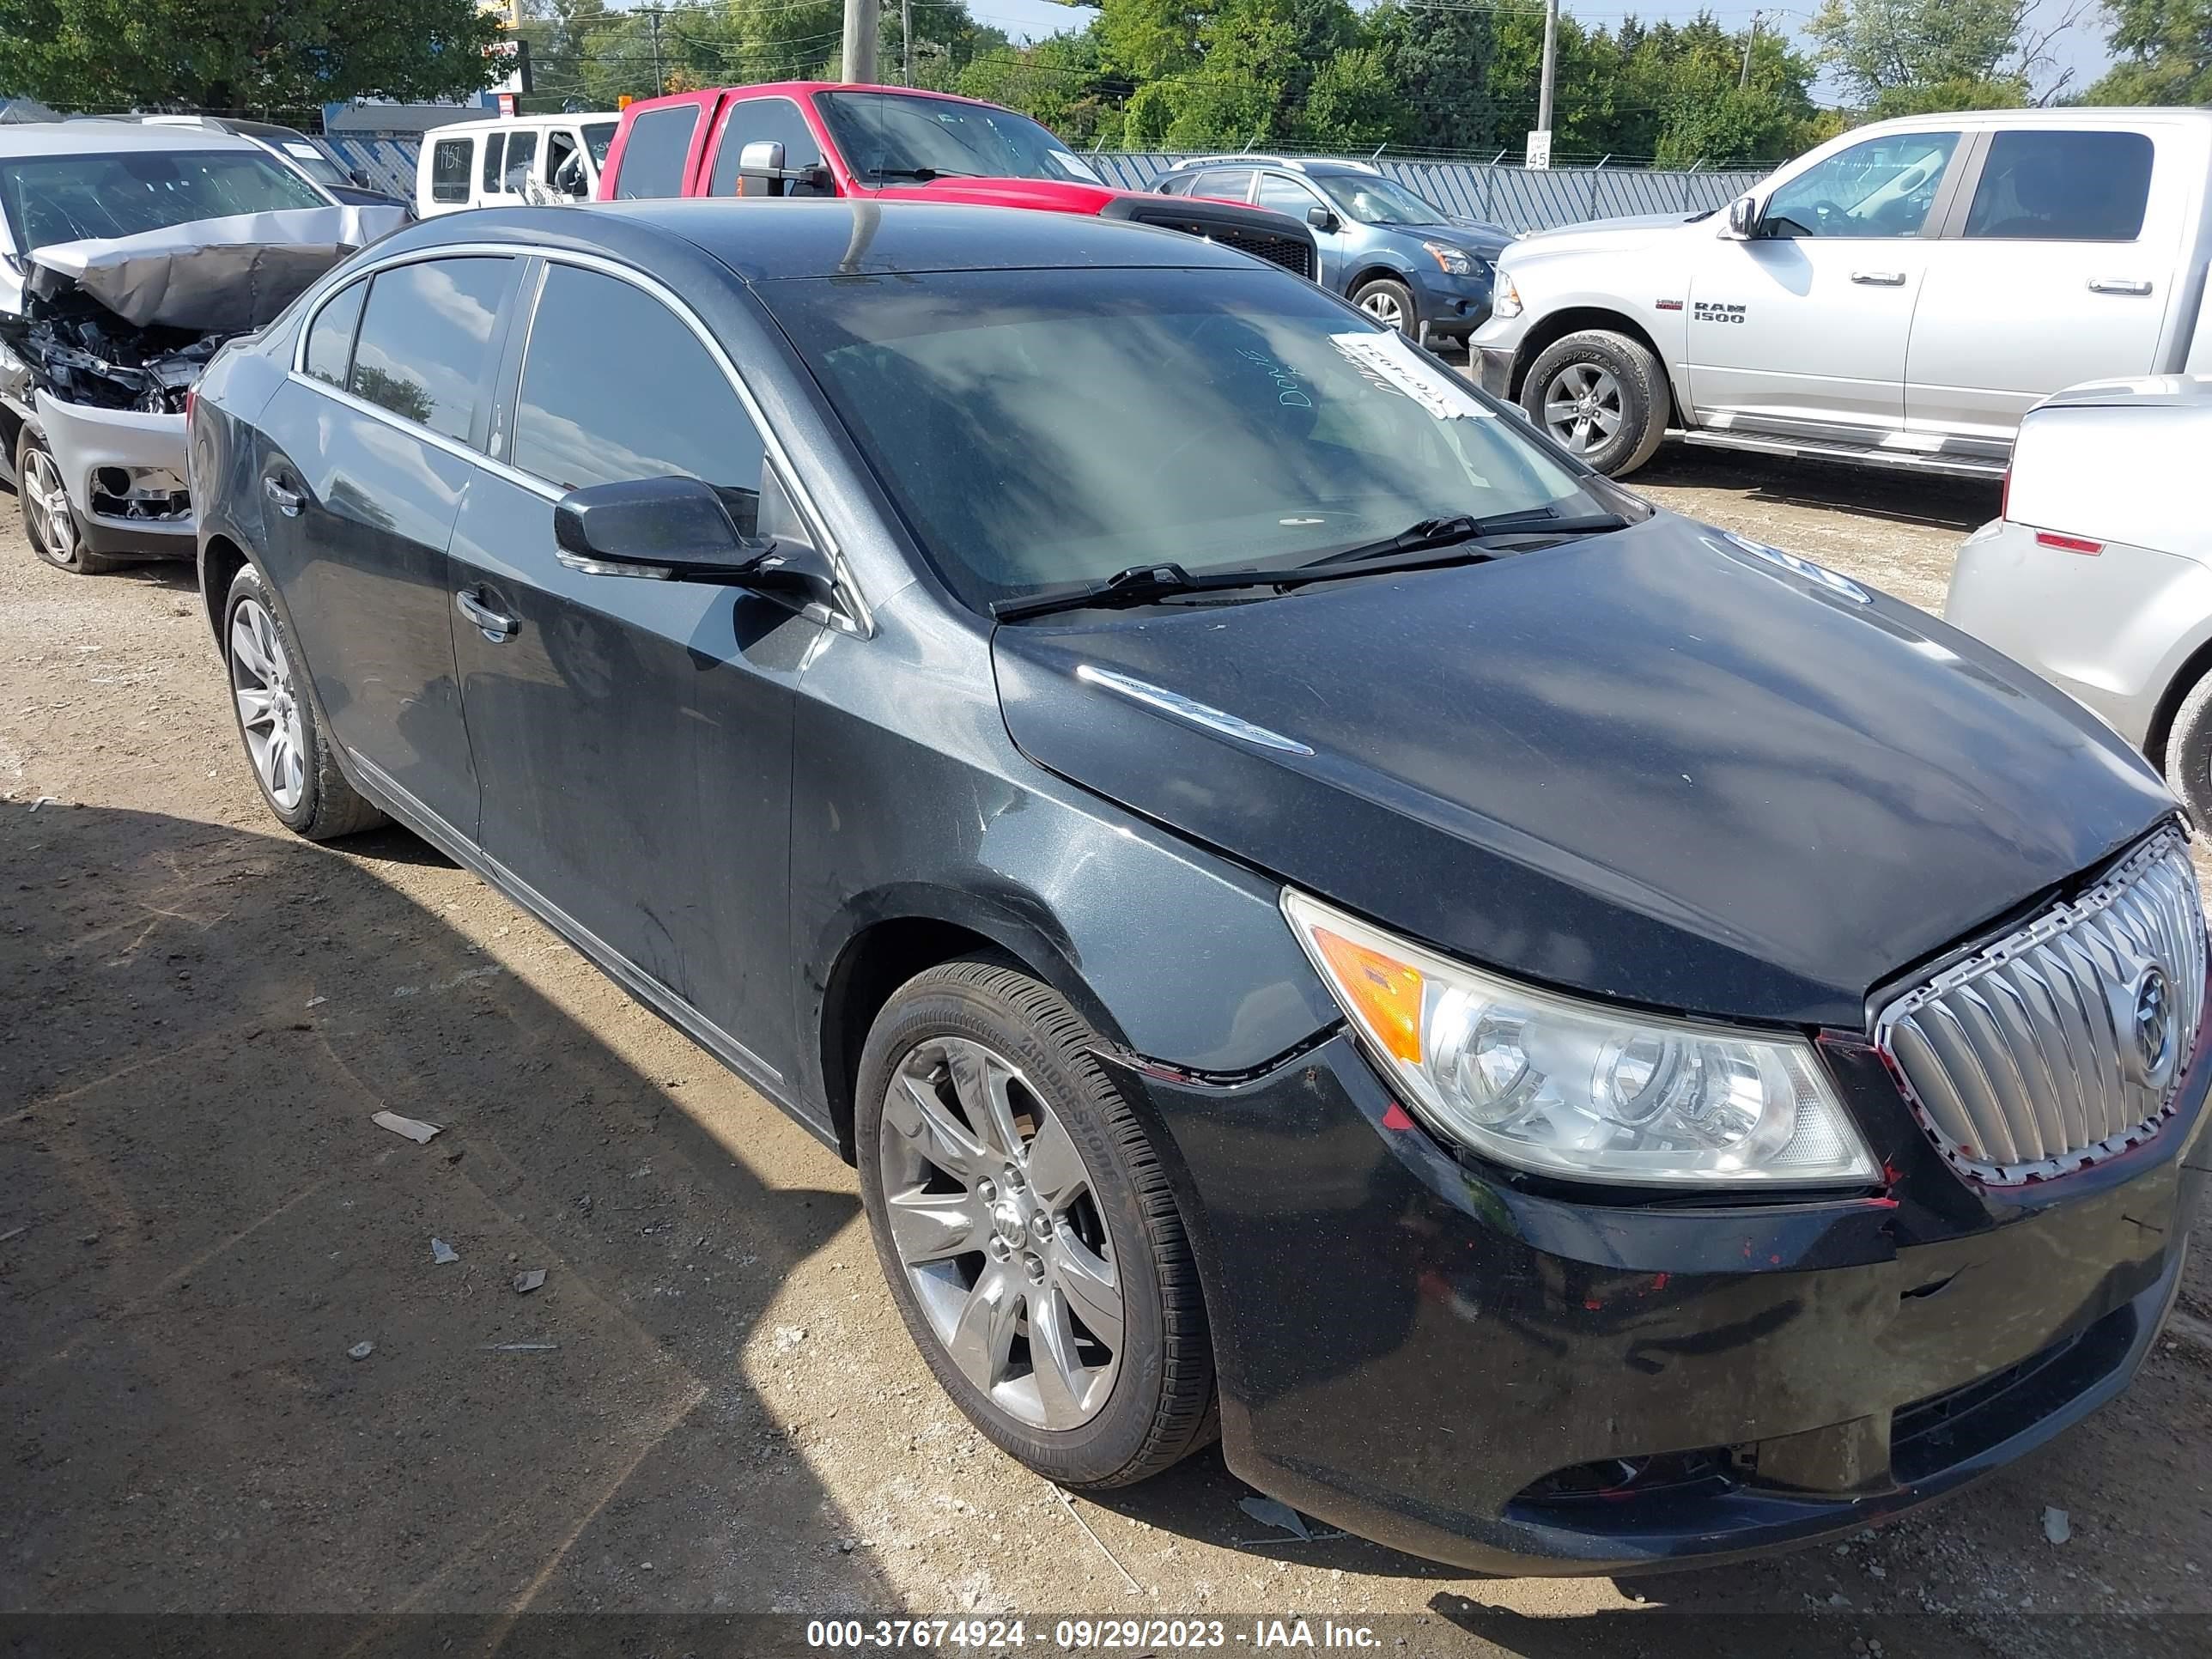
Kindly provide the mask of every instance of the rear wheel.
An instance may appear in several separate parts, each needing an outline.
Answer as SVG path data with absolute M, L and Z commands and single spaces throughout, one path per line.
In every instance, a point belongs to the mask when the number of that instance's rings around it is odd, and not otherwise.
M 1521 401 L 1528 414 L 1558 443 L 1598 471 L 1616 477 L 1632 472 L 1650 460 L 1663 437 L 1671 402 L 1664 371 L 1656 356 L 1639 342 L 1610 331 L 1586 331 L 1565 336 L 1540 353 L 1523 381 Z
M 225 604 L 222 646 L 238 728 L 258 785 L 270 809 L 289 829 L 311 841 L 325 841 L 364 830 L 385 822 L 384 815 L 356 791 L 337 769 L 327 734 L 322 728 L 295 652 L 258 572 L 250 565 L 240 569 L 233 581 Z
M 861 1061 L 854 1132 L 863 1193 L 880 1262 L 908 1329 L 945 1390 L 994 1443 L 1044 1477 L 1075 1487 L 1124 1486 L 1165 1469 L 1213 1432 L 1212 1352 L 1189 1247 L 1161 1167 L 1141 1125 L 1091 1054 L 1096 1036 L 1058 994 L 1013 966 L 977 958 L 927 970 L 894 994 L 871 1031 Z
M 1350 297 L 1359 309 L 1389 326 L 1412 337 L 1417 327 L 1413 297 L 1409 286 L 1394 278 L 1376 277 L 1362 283 Z
M 97 574 L 113 570 L 122 561 L 93 552 L 85 548 L 59 468 L 43 437 L 27 424 L 20 435 L 15 461 L 19 503 L 25 534 L 33 551 L 45 562 L 72 574 Z

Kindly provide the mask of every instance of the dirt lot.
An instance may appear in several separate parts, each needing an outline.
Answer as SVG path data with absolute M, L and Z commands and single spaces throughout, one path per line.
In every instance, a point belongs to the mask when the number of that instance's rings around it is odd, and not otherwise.
M 2198 1254 L 2180 1321 L 2128 1395 L 2051 1449 L 1949 1504 L 1850 1544 L 1748 1566 L 1632 1581 L 1477 1581 L 1342 1535 L 1300 1540 L 1249 1516 L 1217 1453 L 1108 1505 L 1063 1498 L 967 1430 L 909 1348 L 878 1279 L 848 1169 L 504 900 L 397 831 L 323 849 L 287 837 L 263 811 L 239 750 L 196 594 L 180 567 L 75 580 L 34 562 L 0 501 L 0 1349 L 7 1499 L 0 1508 L 0 1611 L 851 1613 L 1133 1613 L 1368 1619 L 1407 1651 L 1597 1656 L 1661 1651 L 1996 1654 L 2203 1650 L 2212 1611 L 2212 1255 Z M 1637 482 L 1666 504 L 1805 552 L 1925 605 L 1938 605 L 1956 540 L 1995 509 L 1994 491 L 1672 453 Z M 380 1109 L 447 1126 L 425 1146 L 371 1125 Z M 2071 1540 L 2047 1541 L 2045 1509 L 2065 1511 Z M 509 1280 L 538 1267 L 544 1287 L 518 1296 Z

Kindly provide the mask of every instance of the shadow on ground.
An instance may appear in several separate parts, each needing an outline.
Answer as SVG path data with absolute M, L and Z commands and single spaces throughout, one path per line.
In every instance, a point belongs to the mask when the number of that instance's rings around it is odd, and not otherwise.
M 0 1537 L 0 1605 L 17 1613 L 74 1610 L 414 1612 L 656 1609 L 882 1613 L 900 1604 L 864 1551 L 841 1551 L 842 1518 L 746 1381 L 744 1348 L 788 1272 L 854 1217 L 849 1194 L 771 1188 L 660 1086 L 416 904 L 346 859 L 298 842 L 154 814 L 60 807 L 0 815 L 0 1005 L 8 1010 L 0 1083 L 0 1412 L 9 1455 Z M 370 1122 L 383 1109 L 446 1126 L 424 1146 Z M 518 1295 L 513 1278 L 545 1268 L 544 1288 Z M 434 1236 L 459 1250 L 457 1263 L 433 1263 Z
M 1672 441 L 1662 447 L 1651 463 L 1624 482 L 1632 489 L 1651 486 L 1727 490 L 1753 502 L 1836 511 L 1860 518 L 1966 532 L 1999 515 L 2002 488 L 1994 481 L 1932 477 L 1693 447 Z

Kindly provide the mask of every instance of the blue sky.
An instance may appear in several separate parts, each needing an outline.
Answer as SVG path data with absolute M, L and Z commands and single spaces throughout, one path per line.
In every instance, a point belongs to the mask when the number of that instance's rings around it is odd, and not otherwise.
M 1624 0 L 1592 0 L 1588 7 L 1565 0 L 1565 9 L 1587 24 L 1610 24 L 1632 13 L 1650 22 L 1667 19 L 1686 21 L 1708 9 L 1729 28 L 1741 27 L 1756 9 L 1771 25 L 1788 24 L 1795 32 L 1816 9 L 1820 0 L 1799 0 L 1796 6 L 1755 5 L 1749 0 L 1719 0 L 1709 6 L 1680 0 L 1658 0 L 1658 3 L 1631 8 Z M 1050 0 L 969 0 L 971 15 L 1018 38 L 1034 39 L 1082 25 L 1095 13 L 1054 3 Z M 2075 70 L 2075 85 L 2085 85 L 2097 77 L 2106 63 L 2102 13 L 2095 12 L 2062 38 L 2057 51 L 2060 64 Z M 2042 0 L 2041 10 L 2063 16 L 2066 0 Z M 1540 0 L 1499 0 L 1503 4 L 1534 5 Z

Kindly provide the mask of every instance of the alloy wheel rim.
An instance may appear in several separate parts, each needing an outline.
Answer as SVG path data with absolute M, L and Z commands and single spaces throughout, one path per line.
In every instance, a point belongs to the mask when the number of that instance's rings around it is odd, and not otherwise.
M 1125 1327 L 1122 1285 L 1089 1168 L 1066 1127 L 1015 1065 L 985 1045 L 963 1037 L 938 1037 L 916 1044 L 895 1069 L 885 1098 L 878 1152 L 890 1244 L 933 1335 L 961 1372 L 999 1408 L 1030 1427 L 1060 1432 L 1083 1426 L 1104 1407 L 1118 1373 Z
M 264 787 L 282 811 L 295 811 L 303 796 L 306 781 L 303 718 L 289 668 L 270 612 L 255 599 L 242 599 L 233 613 L 230 634 L 231 681 L 241 727 L 252 765 Z
M 1592 362 L 1567 364 L 1554 375 L 1546 391 L 1543 407 L 1545 425 L 1554 437 L 1573 453 L 1586 454 L 1607 444 L 1620 428 L 1624 417 L 1620 384 L 1611 372 Z
M 22 480 L 23 499 L 28 511 L 31 534 L 40 552 L 54 562 L 69 565 L 76 558 L 76 538 L 73 515 L 57 465 L 44 450 L 33 447 L 26 451 Z
M 1385 289 L 1370 293 L 1360 301 L 1360 308 L 1380 321 L 1395 329 L 1403 331 L 1406 325 L 1404 309 L 1394 295 Z

